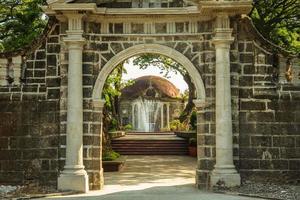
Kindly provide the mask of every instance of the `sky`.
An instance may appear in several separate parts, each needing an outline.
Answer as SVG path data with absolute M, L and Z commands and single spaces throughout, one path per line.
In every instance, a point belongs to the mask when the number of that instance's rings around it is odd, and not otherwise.
M 161 72 L 161 70 L 154 66 L 151 67 L 151 66 L 145 69 L 139 69 L 139 66 L 133 65 L 132 60 L 133 62 L 133 59 L 129 59 L 128 63 L 126 62 L 125 62 L 124 66 L 127 71 L 127 74 L 123 74 L 123 79 L 126 80 L 135 79 L 142 76 L 151 75 L 159 76 L 165 78 L 160 72 Z M 182 94 L 187 88 L 188 90 L 188 87 L 186 83 L 183 79 L 183 78 L 179 73 L 175 74 L 174 72 L 170 72 L 169 75 L 169 77 L 171 77 L 166 79 L 168 80 L 174 84 L 180 91 Z

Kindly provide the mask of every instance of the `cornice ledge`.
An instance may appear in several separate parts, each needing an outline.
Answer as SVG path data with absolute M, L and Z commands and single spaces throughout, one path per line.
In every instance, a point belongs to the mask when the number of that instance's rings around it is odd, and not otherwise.
M 233 16 L 238 15 L 247 14 L 251 11 L 252 7 L 252 0 L 245 0 L 243 1 L 200 1 L 199 4 L 199 9 L 201 14 L 215 14 L 215 15 L 220 12 L 224 13 L 228 13 L 229 16 Z

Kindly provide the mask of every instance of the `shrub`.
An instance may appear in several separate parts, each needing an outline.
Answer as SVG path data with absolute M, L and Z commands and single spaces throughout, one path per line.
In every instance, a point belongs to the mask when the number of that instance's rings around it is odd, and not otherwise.
M 120 157 L 120 154 L 112 150 L 108 151 L 104 151 L 103 153 L 103 157 L 102 160 L 105 161 L 112 161 Z
M 187 131 L 188 129 L 188 124 L 184 123 L 184 122 L 182 123 L 178 120 L 174 120 L 170 122 L 170 130 L 173 131 Z
M 133 128 L 131 124 L 128 124 L 124 126 L 124 130 L 126 131 L 134 129 Z
M 190 127 L 191 130 L 196 130 L 197 126 L 197 115 L 196 111 L 193 111 L 191 114 L 190 119 L 190 123 L 189 121 Z

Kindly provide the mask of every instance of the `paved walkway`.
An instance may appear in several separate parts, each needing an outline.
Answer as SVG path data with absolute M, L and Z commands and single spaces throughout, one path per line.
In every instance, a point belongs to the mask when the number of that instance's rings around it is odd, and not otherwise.
M 53 197 L 50 199 L 62 199 L 66 200 L 70 199 L 81 200 L 92 200 L 96 199 L 111 200 L 246 200 L 250 199 L 254 200 L 254 198 L 217 194 L 207 192 L 196 189 L 194 185 L 195 181 L 195 177 L 196 159 L 191 157 L 183 156 L 128 156 L 127 159 L 126 165 L 122 172 L 115 172 L 105 173 L 105 186 L 103 190 L 99 191 L 92 191 L 87 194 L 83 194 L 63 197 Z

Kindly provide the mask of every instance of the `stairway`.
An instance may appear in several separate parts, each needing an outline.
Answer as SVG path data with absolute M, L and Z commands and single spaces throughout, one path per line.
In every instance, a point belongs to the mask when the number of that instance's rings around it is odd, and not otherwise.
M 188 153 L 187 141 L 172 134 L 154 134 L 152 133 L 148 134 L 130 133 L 124 137 L 118 138 L 112 140 L 112 146 L 113 150 L 123 155 L 187 155 Z

